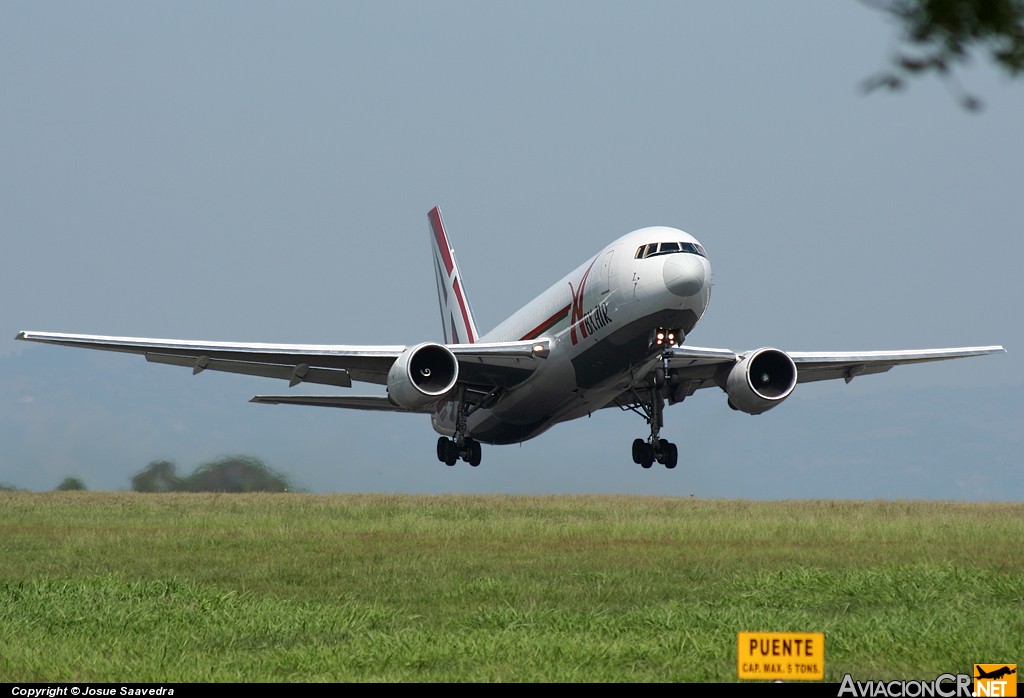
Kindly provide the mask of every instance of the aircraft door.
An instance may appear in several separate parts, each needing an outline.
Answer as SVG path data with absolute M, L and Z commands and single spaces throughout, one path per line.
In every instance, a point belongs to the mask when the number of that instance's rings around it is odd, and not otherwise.
M 608 251 L 603 258 L 599 272 L 598 285 L 600 294 L 602 298 L 610 292 L 613 279 L 615 275 L 615 271 L 613 261 L 614 249 Z

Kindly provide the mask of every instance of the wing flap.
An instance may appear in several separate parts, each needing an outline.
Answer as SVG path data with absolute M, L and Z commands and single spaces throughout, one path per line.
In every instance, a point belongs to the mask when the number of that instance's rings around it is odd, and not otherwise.
M 176 366 L 191 367 L 194 375 L 207 369 L 232 373 L 288 380 L 291 387 L 303 382 L 331 385 L 339 387 L 351 387 L 352 381 L 350 374 L 345 369 L 329 369 L 315 368 L 306 363 L 286 365 L 247 361 L 236 361 L 213 358 L 203 355 L 197 357 L 151 353 L 146 353 L 145 357 L 149 362 Z

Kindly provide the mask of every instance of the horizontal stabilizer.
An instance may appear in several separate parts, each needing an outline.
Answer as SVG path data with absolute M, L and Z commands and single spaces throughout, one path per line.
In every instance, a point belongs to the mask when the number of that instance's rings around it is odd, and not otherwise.
M 394 404 L 387 397 L 365 396 L 318 396 L 314 395 L 302 396 L 266 396 L 258 395 L 251 398 L 250 402 L 264 404 L 284 404 L 329 407 L 363 410 L 414 413 L 432 413 L 434 408 L 430 405 L 416 409 L 408 409 Z

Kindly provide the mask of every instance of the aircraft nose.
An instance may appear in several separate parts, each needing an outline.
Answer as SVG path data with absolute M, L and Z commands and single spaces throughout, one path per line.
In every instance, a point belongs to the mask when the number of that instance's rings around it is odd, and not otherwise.
M 709 277 L 709 266 L 704 258 L 695 254 L 674 254 L 667 257 L 663 269 L 663 277 L 666 287 L 674 294 L 686 298 L 700 294 L 704 289 Z

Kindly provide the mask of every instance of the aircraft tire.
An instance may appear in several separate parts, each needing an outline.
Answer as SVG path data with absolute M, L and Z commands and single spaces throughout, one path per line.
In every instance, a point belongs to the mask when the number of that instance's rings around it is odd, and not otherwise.
M 454 466 L 459 457 L 458 445 L 453 441 L 449 439 L 446 439 L 445 454 L 444 462 L 449 466 Z
M 667 455 L 670 442 L 665 439 L 659 439 L 656 451 L 656 461 L 661 464 L 665 464 L 666 462 Z
M 478 441 L 467 439 L 466 448 L 467 446 L 467 455 L 466 459 L 470 466 L 475 467 L 479 466 L 482 459 L 482 447 Z
M 664 450 L 664 464 L 667 469 L 674 469 L 678 462 L 678 449 L 675 443 L 667 442 L 667 445 Z
M 639 465 L 645 469 L 651 468 L 655 459 L 653 446 L 644 442 L 643 451 Z
M 632 455 L 634 463 L 640 464 L 641 462 L 643 451 L 647 443 L 643 440 L 637 437 L 632 444 Z
M 450 440 L 444 436 L 438 438 L 437 445 L 437 457 L 440 462 L 445 462 L 447 455 L 447 444 Z

